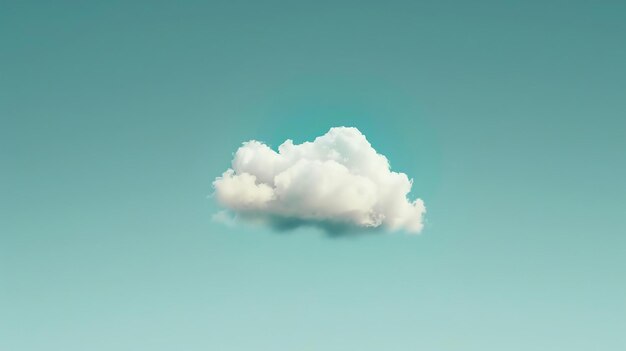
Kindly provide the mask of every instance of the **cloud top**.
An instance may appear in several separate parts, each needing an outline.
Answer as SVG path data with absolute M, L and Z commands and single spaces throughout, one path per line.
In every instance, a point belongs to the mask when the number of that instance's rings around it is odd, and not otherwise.
M 262 142 L 252 140 L 244 143 L 236 152 L 231 167 L 213 182 L 216 196 L 221 205 L 243 217 L 286 223 L 296 226 L 303 224 L 318 224 L 325 228 L 345 227 L 382 228 L 417 233 L 422 229 L 425 207 L 421 198 L 410 202 L 407 198 L 412 186 L 412 180 L 404 173 L 392 172 L 387 158 L 377 152 L 357 128 L 335 127 L 313 141 L 295 145 L 292 140 L 287 140 L 275 151 Z

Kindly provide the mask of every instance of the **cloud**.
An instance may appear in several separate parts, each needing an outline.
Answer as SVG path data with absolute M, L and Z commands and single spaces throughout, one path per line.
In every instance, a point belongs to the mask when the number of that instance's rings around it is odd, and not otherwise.
M 222 210 L 223 211 L 219 211 L 212 216 L 212 220 L 216 222 L 221 223 L 227 226 L 234 226 L 236 222 L 235 218 L 230 214 L 226 211 Z
M 236 152 L 231 167 L 213 182 L 216 197 L 220 204 L 240 217 L 268 223 L 277 228 L 291 228 L 303 225 L 316 225 L 330 232 L 361 228 L 399 230 L 416 233 L 422 229 L 425 207 L 421 198 L 411 201 L 407 198 L 412 186 L 412 180 L 404 173 L 392 172 L 387 158 L 377 152 L 357 128 L 336 127 L 311 142 L 296 144 L 291 140 L 287 140 L 275 151 L 262 142 L 252 140 L 244 143 Z

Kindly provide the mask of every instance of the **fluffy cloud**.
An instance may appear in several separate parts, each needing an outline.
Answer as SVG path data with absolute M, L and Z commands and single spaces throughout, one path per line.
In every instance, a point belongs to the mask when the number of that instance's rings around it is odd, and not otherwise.
M 412 186 L 412 180 L 404 173 L 392 172 L 387 158 L 377 152 L 357 128 L 336 127 L 311 142 L 296 144 L 291 140 L 287 140 L 275 151 L 263 143 L 253 140 L 244 143 L 235 153 L 232 166 L 213 182 L 216 197 L 222 206 L 243 217 L 297 225 L 302 224 L 317 224 L 328 229 L 337 226 L 345 227 L 382 228 L 418 233 L 422 228 L 425 207 L 421 198 L 410 202 L 407 198 Z

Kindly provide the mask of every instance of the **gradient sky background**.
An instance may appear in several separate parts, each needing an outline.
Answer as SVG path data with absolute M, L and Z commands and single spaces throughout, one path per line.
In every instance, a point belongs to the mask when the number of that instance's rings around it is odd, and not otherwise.
M 0 350 L 42 350 L 365 350 L 626 350 L 626 102 L 626 6 L 623 1 L 420 1 L 367 3 L 360 1 L 270 2 L 184 2 L 164 1 L 34 2 L 0 3 Z M 341 125 L 358 127 L 397 170 L 415 178 L 413 195 L 424 199 L 428 209 L 426 226 L 420 237 L 400 234 L 332 239 L 311 228 L 280 234 L 263 228 L 229 227 L 210 221 L 218 206 L 209 198 L 212 180 L 228 167 L 233 153 L 243 140 L 258 139 L 276 147 L 288 137 L 302 143 Z

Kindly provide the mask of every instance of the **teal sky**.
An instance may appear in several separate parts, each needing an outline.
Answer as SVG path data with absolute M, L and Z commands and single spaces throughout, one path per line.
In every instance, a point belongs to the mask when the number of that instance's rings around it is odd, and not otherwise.
M 616 1 L 455 1 L 177 2 L 171 1 L 39 2 L 1 2 L 0 8 L 0 349 L 13 351 L 188 350 L 430 350 L 437 351 L 626 350 L 626 44 L 626 4 Z M 302 143 L 341 125 L 358 127 L 378 151 L 388 157 L 393 168 L 415 178 L 412 195 L 424 198 L 428 211 L 421 236 L 397 234 L 331 239 L 312 228 L 284 234 L 247 226 L 228 227 L 210 220 L 219 207 L 210 197 L 212 180 L 227 168 L 240 142 L 255 138 L 276 147 L 288 138 Z

